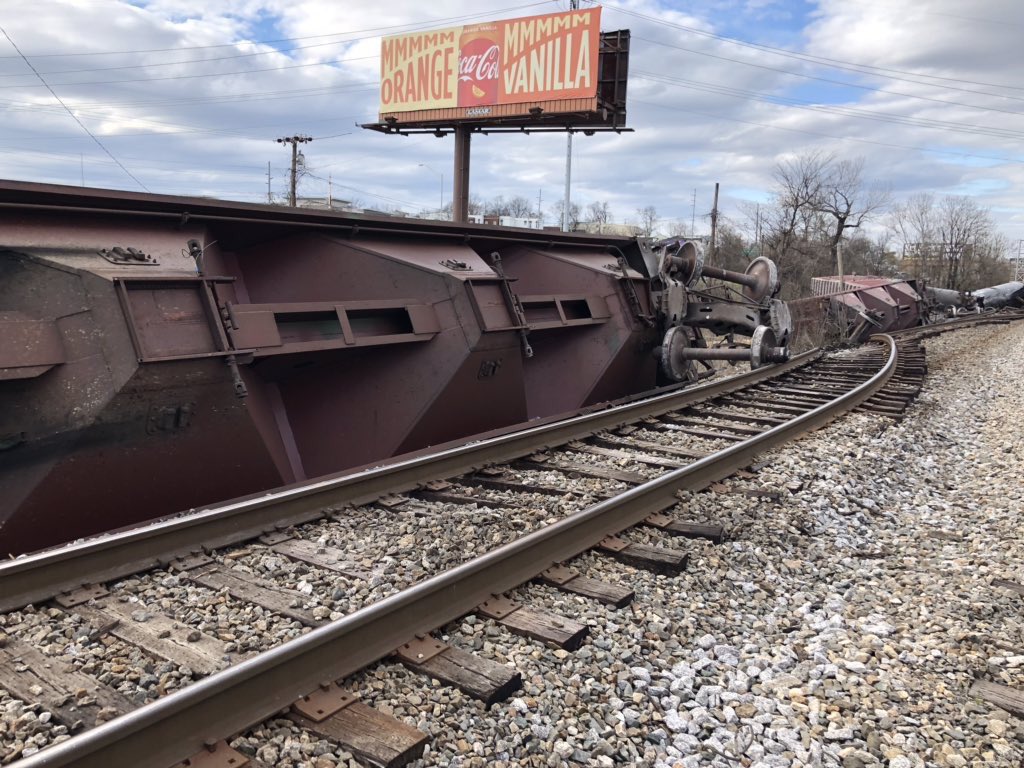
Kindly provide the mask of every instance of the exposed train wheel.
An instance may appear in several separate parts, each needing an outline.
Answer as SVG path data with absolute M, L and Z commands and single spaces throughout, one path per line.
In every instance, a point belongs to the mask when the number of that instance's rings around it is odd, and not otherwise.
M 671 381 L 677 383 L 697 380 L 695 361 L 682 358 L 682 351 L 693 347 L 701 346 L 697 341 L 696 334 L 693 330 L 685 326 L 674 326 L 667 331 L 663 339 L 661 347 L 660 366 L 662 374 Z
M 773 297 L 779 292 L 781 285 L 776 264 L 770 259 L 762 256 L 754 259 L 748 266 L 744 274 L 757 278 L 757 283 L 753 286 L 743 286 L 742 293 L 744 297 L 754 303 L 761 304 Z

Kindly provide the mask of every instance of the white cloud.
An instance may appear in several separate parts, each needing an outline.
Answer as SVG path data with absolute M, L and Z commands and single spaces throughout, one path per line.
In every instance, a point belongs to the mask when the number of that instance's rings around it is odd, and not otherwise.
M 675 5 L 653 0 L 620 0 L 604 10 L 604 29 L 629 28 L 633 34 L 630 119 L 635 134 L 583 136 L 575 140 L 574 187 L 579 203 L 608 200 L 620 220 L 651 204 L 667 219 L 690 220 L 693 190 L 697 190 L 697 217 L 709 211 L 714 182 L 721 182 L 724 213 L 736 216 L 740 199 L 764 199 L 776 161 L 795 152 L 821 148 L 843 157 L 865 156 L 868 173 L 888 181 L 897 197 L 923 190 L 972 194 L 992 208 L 1009 238 L 1024 238 L 1024 211 L 1017 193 L 1024 183 L 1024 88 L 1013 83 L 1022 15 L 1017 0 L 980 0 L 967 9 L 951 0 L 821 0 L 813 6 L 787 0 Z M 492 18 L 556 11 L 566 3 L 527 3 L 390 0 L 386 5 L 329 0 L 153 0 L 136 2 L 16 2 L 2 25 L 75 113 L 151 191 L 178 194 L 207 194 L 253 200 L 265 198 L 268 160 L 277 192 L 284 188 L 288 152 L 272 139 L 300 132 L 323 138 L 303 148 L 314 174 L 335 183 L 335 194 L 381 205 L 397 200 L 432 209 L 438 198 L 438 176 L 427 165 L 451 179 L 452 139 L 384 136 L 355 126 L 376 119 L 379 34 L 450 23 L 453 18 L 488 12 Z M 65 183 L 89 185 L 134 188 L 132 183 L 52 99 L 10 47 L 0 38 L 0 177 Z M 563 194 L 564 136 L 491 136 L 474 138 L 472 188 L 478 196 L 543 194 L 546 209 Z M 773 45 L 782 38 L 795 53 L 882 68 L 857 71 L 734 44 L 698 31 Z M 775 24 L 771 32 L 737 26 L 751 11 Z M 325 193 L 326 181 L 306 180 L 309 194 Z M 822 112 L 779 102 L 784 98 L 824 107 Z M 848 89 L 788 72 L 863 86 Z M 304 38 L 265 46 L 250 41 L 270 38 Z

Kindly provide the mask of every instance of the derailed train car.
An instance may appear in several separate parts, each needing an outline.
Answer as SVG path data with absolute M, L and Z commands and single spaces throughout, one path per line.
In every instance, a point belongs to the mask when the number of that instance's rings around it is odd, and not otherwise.
M 19 553 L 210 503 L 372 463 L 420 448 L 706 376 L 710 359 L 748 360 L 754 366 L 786 359 L 790 326 L 774 264 L 759 258 L 742 274 L 712 269 L 695 243 L 519 230 L 0 181 L 0 551 Z M 737 300 L 717 299 L 693 289 L 704 276 L 738 284 Z M 709 345 L 704 332 L 728 338 L 725 345 Z

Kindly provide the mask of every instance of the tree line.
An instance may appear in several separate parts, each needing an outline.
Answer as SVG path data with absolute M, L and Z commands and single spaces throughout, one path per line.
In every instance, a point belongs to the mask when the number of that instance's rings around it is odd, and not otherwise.
M 736 267 L 753 249 L 776 260 L 790 295 L 807 295 L 810 277 L 837 273 L 839 250 L 843 249 L 844 273 L 925 279 L 930 286 L 967 290 L 1010 280 L 1009 242 L 998 230 L 992 213 L 971 197 L 922 193 L 895 202 L 887 185 L 865 177 L 863 158 L 841 159 L 829 153 L 811 152 L 780 162 L 774 170 L 772 196 L 765 206 L 745 206 L 745 221 L 738 227 L 723 226 L 715 255 Z
M 843 158 L 815 150 L 779 162 L 774 170 L 769 199 L 763 204 L 745 204 L 737 218 L 719 217 L 715 241 L 708 256 L 717 266 L 742 271 L 753 257 L 764 254 L 778 264 L 786 298 L 809 295 L 811 277 L 837 274 L 841 250 L 844 273 L 923 279 L 931 286 L 967 290 L 1008 281 L 1012 275 L 1008 239 L 999 232 L 992 213 L 968 196 L 921 193 L 896 201 L 886 183 L 866 177 L 864 158 Z M 472 214 L 541 219 L 542 223 L 557 226 L 562 222 L 563 201 L 557 201 L 546 213 L 525 196 L 499 196 L 489 199 L 471 196 L 469 208 Z M 696 237 L 694 221 L 663 219 L 651 205 L 638 209 L 624 220 L 637 234 L 653 237 Z M 569 229 L 578 230 L 584 223 L 609 224 L 615 220 L 608 201 L 596 201 L 585 206 L 569 204 Z M 450 202 L 442 215 L 451 218 Z

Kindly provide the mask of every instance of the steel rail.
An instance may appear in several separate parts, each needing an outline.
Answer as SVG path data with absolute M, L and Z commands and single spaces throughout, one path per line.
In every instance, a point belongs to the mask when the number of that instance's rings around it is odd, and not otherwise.
M 814 360 L 821 352 L 814 349 L 780 365 L 770 366 L 708 384 L 659 395 L 567 419 L 392 462 L 362 471 L 326 476 L 310 482 L 229 501 L 176 517 L 21 557 L 0 564 L 0 612 L 47 599 L 85 584 L 105 581 L 163 565 L 185 555 L 241 542 L 269 531 L 322 517 L 326 508 L 367 503 L 388 494 L 412 489 L 426 482 L 463 473 L 562 444 L 651 415 L 659 415 L 726 394 L 781 375 Z
M 974 315 L 962 315 L 942 322 L 908 328 L 888 332 L 896 338 L 901 339 L 924 339 L 949 332 L 982 325 L 995 324 L 1009 324 L 1018 320 L 1024 319 L 1024 311 L 1001 309 L 989 313 Z
M 470 612 L 491 595 L 510 590 L 530 580 L 546 568 L 584 552 L 609 535 L 616 534 L 675 503 L 677 489 L 699 489 L 732 473 L 762 451 L 816 429 L 865 401 L 886 384 L 896 369 L 899 350 L 890 336 L 874 336 L 890 347 L 887 361 L 870 379 L 838 398 L 788 422 L 595 505 L 357 611 L 305 635 L 23 760 L 22 768 L 73 766 L 80 768 L 106 768 L 112 765 L 169 766 L 198 752 L 204 745 L 238 732 L 278 712 L 323 684 L 346 677 L 382 658 L 416 634 L 429 632 Z

